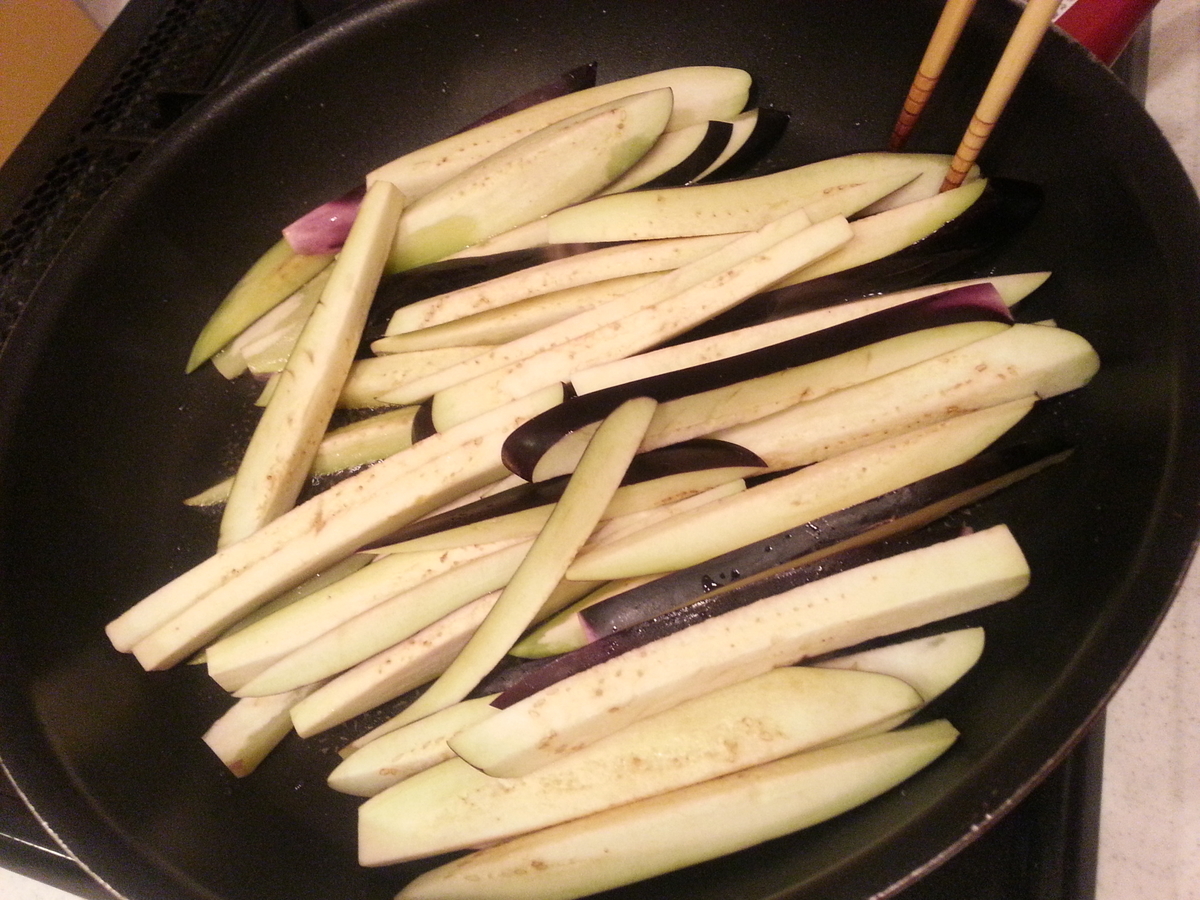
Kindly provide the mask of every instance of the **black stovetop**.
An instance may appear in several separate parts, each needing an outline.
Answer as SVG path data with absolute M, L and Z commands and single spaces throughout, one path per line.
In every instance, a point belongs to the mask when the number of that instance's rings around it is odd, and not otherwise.
M 348 0 L 132 0 L 49 110 L 0 172 L 0 346 L 36 284 L 85 215 L 126 167 L 190 106 L 266 53 L 326 16 L 352 5 Z M 1094 893 L 1103 739 L 1101 722 L 1067 760 L 1023 802 L 965 850 L 902 893 L 905 900 L 1090 900 Z M 55 843 L 30 814 L 8 781 L 0 778 L 0 865 L 91 900 L 109 897 Z M 1144 90 L 1146 39 L 1142 33 L 1117 66 L 1136 91 Z

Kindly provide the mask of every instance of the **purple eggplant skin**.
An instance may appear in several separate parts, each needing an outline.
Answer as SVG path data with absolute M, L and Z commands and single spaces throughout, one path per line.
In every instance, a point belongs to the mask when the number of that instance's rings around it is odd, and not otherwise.
M 372 549 L 535 507 L 558 502 L 570 478 L 565 475 L 541 482 L 527 483 L 434 516 L 411 523 L 363 548 Z M 634 484 L 685 472 L 731 467 L 766 467 L 762 459 L 739 445 L 715 439 L 700 438 L 638 454 L 629 466 L 621 485 Z
M 939 517 L 1065 459 L 1072 450 L 1062 442 L 1054 439 L 989 450 L 963 464 L 818 519 L 801 528 L 782 533 L 613 596 L 583 610 L 580 615 L 592 639 L 617 632 L 740 579 L 752 577 L 782 564 L 830 550 L 843 542 L 917 529 Z
M 639 396 L 648 396 L 661 403 L 799 366 L 917 330 L 969 321 L 1012 322 L 1012 315 L 993 285 L 985 283 L 951 289 L 760 349 L 578 396 L 528 421 L 509 436 L 502 447 L 502 462 L 514 473 L 530 481 L 537 462 L 546 451 L 570 432 L 602 420 L 626 400 Z
M 771 578 L 760 578 L 737 583 L 587 644 L 580 648 L 549 659 L 543 665 L 533 668 L 492 701 L 492 706 L 503 709 L 565 678 L 701 621 L 714 617 L 784 591 L 909 549 L 885 542 L 878 545 L 850 548 L 823 558 L 819 561 L 774 572 Z
M 420 405 L 412 423 L 412 441 L 415 443 L 437 434 L 432 415 L 432 400 L 430 399 Z
M 638 186 L 636 190 L 644 190 L 682 186 L 689 184 L 707 169 L 719 156 L 731 139 L 733 131 L 732 123 L 711 119 L 703 137 L 692 152 L 675 166 L 643 184 Z
M 359 185 L 335 200 L 325 203 L 301 217 L 283 229 L 283 237 L 298 255 L 312 255 L 332 253 L 341 248 L 356 216 L 365 192 L 365 186 Z
M 706 183 L 743 177 L 773 149 L 783 136 L 790 121 L 790 113 L 768 107 L 759 109 L 755 126 L 747 141 L 718 168 L 702 180 Z
M 672 630 L 715 613 L 704 599 L 723 596 L 728 590 L 749 591 L 744 597 L 760 598 L 848 567 L 887 556 L 896 541 L 963 507 L 1066 459 L 1073 449 L 1057 437 L 991 449 L 965 463 L 896 490 L 688 568 L 671 573 L 588 607 L 579 614 L 593 637 L 593 643 L 555 658 L 514 661 L 499 667 L 479 688 L 479 694 L 503 693 L 496 704 L 513 702 L 571 673 L 647 642 L 645 623 L 660 620 L 672 622 Z
M 541 103 L 582 90 L 595 87 L 597 80 L 598 63 L 594 61 L 566 71 L 552 79 L 488 113 L 456 132 L 461 133 Z
M 937 280 L 954 280 L 971 277 L 967 267 L 977 269 L 1032 222 L 1043 204 L 1044 190 L 1037 184 L 1015 179 L 991 178 L 981 196 L 970 208 L 928 236 L 887 257 L 840 272 L 759 294 L 668 342 L 677 345 L 726 331 L 772 321 L 880 293 L 901 291 Z

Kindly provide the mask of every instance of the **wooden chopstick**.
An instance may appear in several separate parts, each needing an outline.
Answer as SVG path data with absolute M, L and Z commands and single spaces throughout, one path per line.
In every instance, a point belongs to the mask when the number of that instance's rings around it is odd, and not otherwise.
M 898 151 L 902 149 L 919 118 L 943 71 L 947 61 L 961 34 L 966 22 L 974 8 L 977 0 L 947 0 L 917 71 L 889 141 L 889 150 Z
M 961 185 L 974 163 L 1052 21 L 1059 5 L 1059 0 L 1029 0 L 976 109 L 954 157 L 940 190 L 945 191 Z

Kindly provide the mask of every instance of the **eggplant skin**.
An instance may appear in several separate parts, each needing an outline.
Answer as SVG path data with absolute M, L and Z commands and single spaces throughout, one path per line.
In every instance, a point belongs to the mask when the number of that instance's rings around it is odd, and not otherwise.
M 887 493 L 812 521 L 807 526 L 774 535 L 694 566 L 671 573 L 590 606 L 579 613 L 587 628 L 596 637 L 610 634 L 698 598 L 715 589 L 799 559 L 830 550 L 849 540 L 880 539 L 891 534 L 901 534 L 921 527 L 963 505 L 971 503 L 1069 457 L 1072 448 L 1054 437 L 1042 440 L 991 449 L 966 462 Z
M 768 579 L 760 579 L 733 586 L 640 622 L 635 625 L 592 642 L 576 650 L 542 661 L 500 694 L 490 705 L 502 710 L 571 675 L 648 644 L 666 635 L 797 586 L 903 552 L 911 547 L 895 542 L 883 542 L 878 545 L 848 549 L 810 564 L 791 568 Z
M 704 136 L 694 151 L 675 166 L 643 184 L 638 186 L 638 190 L 654 189 L 686 185 L 696 178 L 717 159 L 721 152 L 728 144 L 733 132 L 733 124 L 723 121 L 710 121 Z
M 502 693 L 494 705 L 501 708 L 570 674 L 637 647 L 654 638 L 666 622 L 672 631 L 724 610 L 733 601 L 739 606 L 775 592 L 933 540 L 920 530 L 932 521 L 1068 458 L 1073 448 L 1060 438 L 1050 437 L 989 450 L 965 463 L 779 535 L 775 535 L 690 568 L 673 572 L 581 611 L 586 625 L 600 637 L 584 647 L 555 657 L 507 662 L 486 678 L 476 694 Z M 880 532 L 871 543 L 836 552 L 804 565 L 788 566 L 790 562 L 854 540 L 873 530 Z M 735 601 L 721 599 L 731 594 L 742 599 Z
M 415 443 L 430 437 L 437 433 L 436 428 L 433 423 L 432 412 L 432 400 L 421 404 L 418 408 L 412 424 L 412 439 Z
M 758 117 L 755 128 L 748 140 L 718 168 L 702 180 L 706 182 L 735 179 L 746 176 L 753 166 L 762 160 L 782 138 L 790 121 L 790 113 L 769 107 L 758 108 Z
M 597 422 L 631 396 L 646 396 L 665 402 L 780 371 L 859 348 L 915 330 L 968 321 L 1012 322 L 1012 314 L 994 287 L 984 284 L 955 288 L 760 349 L 580 395 L 524 423 L 507 438 L 502 448 L 502 461 L 511 472 L 531 481 L 536 464 L 549 449 L 570 432 Z

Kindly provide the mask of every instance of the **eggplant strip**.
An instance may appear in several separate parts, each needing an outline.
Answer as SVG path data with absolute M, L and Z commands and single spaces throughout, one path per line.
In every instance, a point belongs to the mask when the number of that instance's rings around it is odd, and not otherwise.
M 1028 563 L 1007 527 L 999 526 L 866 563 L 861 551 L 849 551 L 838 560 L 848 568 L 792 586 L 791 573 L 738 590 L 729 589 L 576 651 L 585 667 L 532 692 L 511 690 L 495 701 L 501 712 L 466 729 L 451 739 L 451 748 L 471 764 L 497 777 L 518 777 L 650 715 L 725 684 L 731 684 L 776 667 L 981 608 L 1017 596 L 1030 582 Z M 833 570 L 833 557 L 816 564 Z
M 648 398 L 636 398 L 619 407 L 606 419 L 585 452 L 579 468 L 494 607 L 450 668 L 404 712 L 411 721 L 464 699 L 506 654 L 522 633 L 539 616 L 577 554 L 597 526 L 632 461 L 657 404 Z
M 363 206 L 319 301 L 312 311 L 245 452 L 227 499 L 220 529 L 219 546 L 227 546 L 249 535 L 292 507 L 312 467 L 312 463 L 347 377 L 404 203 L 403 199 L 391 185 L 382 185 L 365 196 Z
M 443 505 L 454 498 L 498 479 L 503 473 L 498 451 L 504 435 L 522 422 L 561 400 L 561 390 L 548 389 L 413 445 L 303 503 L 244 540 L 223 549 L 167 583 L 108 624 L 106 631 L 115 648 L 128 652 L 140 645 L 146 652 L 138 657 L 148 669 L 166 667 L 183 659 L 257 607 L 384 534 Z

